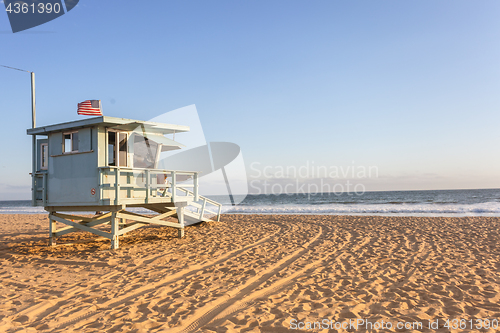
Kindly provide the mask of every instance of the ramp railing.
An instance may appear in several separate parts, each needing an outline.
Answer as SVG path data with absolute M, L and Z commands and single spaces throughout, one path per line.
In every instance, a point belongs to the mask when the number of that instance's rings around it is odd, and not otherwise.
M 196 218 L 199 218 L 200 220 L 204 220 L 204 215 L 209 214 L 217 216 L 217 221 L 220 221 L 220 217 L 222 208 L 222 204 L 203 196 L 199 195 L 197 196 L 200 198 L 189 203 L 189 206 L 195 207 L 196 211 L 191 213 L 196 214 Z M 183 192 L 188 196 L 195 197 L 195 193 L 189 190 L 179 186 L 178 189 Z

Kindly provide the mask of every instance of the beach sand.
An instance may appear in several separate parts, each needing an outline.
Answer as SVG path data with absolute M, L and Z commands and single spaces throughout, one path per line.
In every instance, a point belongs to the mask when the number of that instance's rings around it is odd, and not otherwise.
M 74 332 L 284 332 L 316 322 L 322 323 L 323 328 L 309 331 L 345 332 L 496 332 L 500 329 L 470 329 L 471 325 L 487 324 L 476 320 L 500 320 L 500 218 L 480 217 L 453 218 L 283 215 L 223 215 L 221 221 L 187 227 L 184 239 L 176 238 L 177 230 L 163 227 L 148 227 L 137 230 L 120 239 L 120 249 L 111 252 L 109 241 L 87 233 L 74 233 L 58 238 L 56 247 L 47 247 L 48 221 L 46 215 L 0 215 L 0 332 L 41 331 Z M 465 329 L 443 328 L 446 319 L 461 319 Z M 369 321 L 374 329 L 367 324 L 342 328 L 358 319 Z M 382 322 L 394 325 L 391 330 L 375 330 Z M 428 328 L 439 318 L 439 327 Z M 408 326 L 397 330 L 398 323 Z M 334 327 L 328 331 L 325 322 Z

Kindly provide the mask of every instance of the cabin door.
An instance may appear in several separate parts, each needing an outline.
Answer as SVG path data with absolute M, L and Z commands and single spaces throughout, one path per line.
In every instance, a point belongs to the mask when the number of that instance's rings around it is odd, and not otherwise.
M 124 132 L 112 131 L 108 131 L 108 149 L 107 153 L 108 161 L 108 166 L 128 167 L 128 133 Z
M 48 145 L 48 140 L 46 139 L 38 139 L 37 142 L 38 149 L 37 150 L 37 171 L 47 171 L 48 169 L 49 156 Z

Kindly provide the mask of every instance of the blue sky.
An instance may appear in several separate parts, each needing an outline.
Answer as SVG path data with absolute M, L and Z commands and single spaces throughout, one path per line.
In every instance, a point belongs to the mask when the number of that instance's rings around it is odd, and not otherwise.
M 37 91 L 37 124 L 44 125 L 77 119 L 76 103 L 88 99 L 101 99 L 105 115 L 147 120 L 166 112 L 192 104 L 196 105 L 208 141 L 229 141 L 240 145 L 247 166 L 301 166 L 310 163 L 327 166 L 377 166 L 380 176 L 367 182 L 367 190 L 393 190 L 479 188 L 500 188 L 500 176 L 500 1 L 392 1 L 388 0 L 350 1 L 153 1 L 122 2 L 82 0 L 74 10 L 53 21 L 24 32 L 12 34 L 6 13 L 0 13 L 0 64 L 35 71 Z M 25 131 L 31 126 L 29 74 L 0 68 L 0 108 L 3 126 L 0 150 L 0 200 L 29 198 L 31 142 Z

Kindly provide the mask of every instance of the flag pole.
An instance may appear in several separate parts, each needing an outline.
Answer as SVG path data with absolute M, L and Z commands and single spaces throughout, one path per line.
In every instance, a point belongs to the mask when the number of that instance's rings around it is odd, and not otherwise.
M 34 72 L 30 72 L 31 74 L 31 90 L 32 118 L 32 128 L 36 128 L 36 115 L 35 96 L 35 74 Z
M 36 158 L 36 135 L 32 135 L 32 206 L 36 206 L 36 190 L 35 186 Z M 32 117 L 32 129 L 36 128 L 36 115 L 35 92 L 35 73 L 30 71 L 31 75 L 31 95 Z

